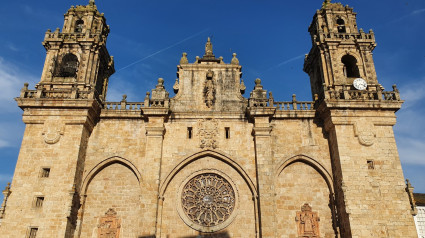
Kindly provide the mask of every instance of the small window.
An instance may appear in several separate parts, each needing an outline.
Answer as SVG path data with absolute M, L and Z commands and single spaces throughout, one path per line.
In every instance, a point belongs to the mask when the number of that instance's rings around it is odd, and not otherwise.
M 226 139 L 230 139 L 230 128 L 229 127 L 225 127 L 225 135 Z
M 368 169 L 372 170 L 375 169 L 374 162 L 373 160 L 369 160 L 367 161 Z
M 82 20 L 77 20 L 75 24 L 75 30 L 73 30 L 77 33 L 81 33 L 83 29 L 84 23 L 84 21 Z
M 43 196 L 38 196 L 35 198 L 34 207 L 39 208 L 41 208 L 43 206 L 44 198 Z
M 192 127 L 187 127 L 187 133 L 188 139 L 192 139 L 192 138 L 193 134 L 192 136 L 193 132 Z
M 50 168 L 42 168 L 41 171 L 40 177 L 43 178 L 48 178 L 50 174 Z
M 36 238 L 37 233 L 38 229 L 39 228 L 31 227 L 29 230 L 28 238 Z
M 351 55 L 345 55 L 341 58 L 341 62 L 343 63 L 343 71 L 345 76 L 349 78 L 358 78 L 360 77 L 359 70 L 357 65 L 357 61 L 355 57 Z

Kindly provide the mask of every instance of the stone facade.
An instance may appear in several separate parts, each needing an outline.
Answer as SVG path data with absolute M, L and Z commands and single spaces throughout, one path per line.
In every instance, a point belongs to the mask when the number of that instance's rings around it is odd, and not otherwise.
M 255 87 L 246 99 L 243 95 L 246 89 L 241 76 L 242 70 L 235 53 L 229 64 L 214 56 L 212 42 L 208 39 L 203 57 L 189 60 L 186 52 L 182 54 L 173 90 L 177 95 L 170 97 L 161 78 L 153 91 L 147 93 L 144 102 L 127 102 L 125 95 L 120 102 L 105 102 L 109 76 L 114 73 L 114 63 L 106 48 L 106 40 L 109 30 L 104 17 L 92 1 L 86 6 L 71 7 L 65 15 L 64 28 L 47 32 L 43 44 L 47 51 L 43 74 L 35 90 L 29 90 L 27 83 L 16 100 L 24 112 L 25 133 L 11 187 L 5 190 L 5 200 L 0 211 L 2 237 L 165 237 L 304 237 L 413 237 L 417 235 L 392 128 L 396 121 L 395 114 L 403 102 L 396 87 L 385 92 L 377 80 L 372 57 L 375 42 L 374 33 L 357 29 L 356 16 L 352 8 L 326 0 L 314 16 L 310 29 L 313 47 L 305 59 L 304 71 L 310 75 L 313 101 L 298 101 L 295 96 L 291 102 L 276 102 L 271 93 L 264 89 L 260 79 L 255 80 Z

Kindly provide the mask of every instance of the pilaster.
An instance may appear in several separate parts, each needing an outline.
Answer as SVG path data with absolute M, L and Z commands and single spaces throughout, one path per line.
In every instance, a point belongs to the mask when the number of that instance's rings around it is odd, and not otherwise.
M 259 197 L 258 201 L 259 207 L 260 237 L 276 237 L 275 205 L 274 184 L 273 171 L 274 173 L 274 164 L 272 156 L 272 147 L 271 134 L 272 128 L 270 124 L 270 117 L 275 113 L 275 108 L 269 107 L 260 107 L 258 108 L 250 108 L 249 113 L 254 122 L 253 134 L 254 138 L 257 176 L 257 184 Z
M 168 115 L 168 109 L 162 108 L 144 108 L 143 113 L 147 121 L 146 128 L 146 153 L 145 160 L 139 165 L 142 171 L 146 174 L 144 184 L 147 186 L 143 189 L 145 194 L 142 203 L 145 204 L 146 213 L 143 219 L 146 226 L 149 229 L 146 235 L 158 234 L 157 228 L 157 223 L 160 223 L 160 217 L 161 213 L 157 210 L 162 208 L 163 199 L 159 197 L 159 187 L 161 179 L 162 154 L 163 146 L 163 142 L 165 130 L 164 123 Z

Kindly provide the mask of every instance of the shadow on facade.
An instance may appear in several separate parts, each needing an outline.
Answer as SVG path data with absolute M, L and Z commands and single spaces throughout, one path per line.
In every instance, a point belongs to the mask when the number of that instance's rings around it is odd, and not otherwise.
M 223 232 L 209 233 L 200 233 L 199 235 L 193 236 L 183 236 L 178 238 L 231 238 L 227 231 Z M 138 236 L 138 238 L 155 238 L 155 235 L 149 235 L 147 236 Z M 169 235 L 165 236 L 168 238 L 171 238 L 171 236 Z
M 218 232 L 216 233 L 203 233 L 205 234 L 200 233 L 199 235 L 193 236 L 189 236 L 179 237 L 182 238 L 230 238 L 230 234 L 229 236 L 228 232 Z

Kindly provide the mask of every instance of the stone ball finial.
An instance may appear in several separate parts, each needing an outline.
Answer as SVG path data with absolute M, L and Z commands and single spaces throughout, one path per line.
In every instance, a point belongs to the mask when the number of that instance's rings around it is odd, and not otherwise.
M 164 81 L 164 79 L 162 78 L 158 78 L 158 84 L 163 85 Z
M 255 78 L 255 83 L 256 85 L 260 85 L 261 83 L 261 79 L 257 78 L 256 80 Z

